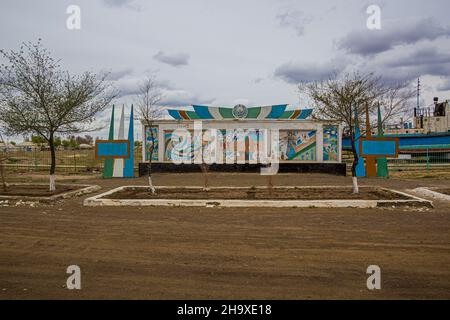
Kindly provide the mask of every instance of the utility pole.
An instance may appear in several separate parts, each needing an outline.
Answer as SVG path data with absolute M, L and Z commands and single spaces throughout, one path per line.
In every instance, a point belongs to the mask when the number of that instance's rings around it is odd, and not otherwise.
M 421 108 L 420 107 L 420 78 L 418 78 L 417 87 L 417 109 Z

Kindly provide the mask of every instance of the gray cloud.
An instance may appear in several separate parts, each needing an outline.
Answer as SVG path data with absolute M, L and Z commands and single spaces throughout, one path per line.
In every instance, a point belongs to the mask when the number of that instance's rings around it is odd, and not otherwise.
M 169 106 L 171 107 L 186 106 L 194 104 L 209 104 L 213 103 L 215 99 L 202 98 L 199 94 L 193 94 L 187 91 L 183 90 L 163 90 L 162 94 L 163 97 L 160 103 L 161 106 Z
M 162 97 L 160 104 L 162 106 L 185 106 L 193 104 L 208 104 L 213 103 L 214 99 L 203 98 L 200 94 L 194 94 L 189 91 L 176 88 L 170 81 L 164 80 L 157 80 L 156 83 L 161 93 Z M 124 77 L 113 82 L 114 86 L 119 92 L 117 98 L 120 99 L 125 97 L 128 100 L 133 100 L 136 95 L 140 93 L 139 89 L 145 77 L 136 77 L 130 78 Z
M 178 67 L 179 66 L 188 65 L 189 61 L 189 55 L 185 53 L 179 53 L 167 54 L 163 51 L 159 51 L 158 53 L 153 56 L 154 59 L 162 63 L 168 64 L 172 66 Z
M 309 24 L 312 20 L 312 16 L 308 16 L 302 11 L 298 10 L 294 8 L 286 8 L 276 15 L 276 19 L 277 19 L 281 27 L 290 28 L 294 29 L 297 35 L 300 36 L 304 35 L 305 25 Z
M 123 78 L 132 74 L 133 73 L 133 69 L 131 68 L 126 68 L 126 69 L 115 71 L 110 71 L 107 77 L 107 80 L 114 81 L 119 80 Z
M 387 82 L 408 81 L 414 80 L 418 77 L 422 77 L 426 75 L 433 76 L 440 76 L 447 77 L 450 73 L 450 53 L 440 51 L 438 47 L 427 44 L 426 46 L 415 48 L 409 48 L 400 54 L 393 55 L 387 58 L 372 61 L 369 63 L 365 61 L 365 67 L 361 68 L 374 72 L 382 76 Z
M 280 78 L 286 82 L 295 84 L 301 82 L 309 82 L 323 79 L 328 78 L 334 74 L 338 74 L 344 70 L 346 65 L 345 61 L 341 59 L 337 59 L 323 64 L 289 62 L 277 67 L 274 73 L 274 77 Z
M 398 45 L 413 44 L 423 40 L 433 40 L 440 37 L 450 35 L 450 28 L 439 26 L 431 17 L 414 22 L 407 22 L 403 21 L 395 23 L 383 24 L 381 30 L 370 30 L 366 29 L 352 32 L 337 42 L 337 47 L 349 53 L 355 54 L 363 56 L 368 56 L 387 51 Z
M 411 51 L 407 56 L 400 57 L 387 62 L 387 66 L 392 67 L 422 66 L 424 65 L 426 66 L 439 65 L 443 64 L 450 63 L 450 54 L 446 53 L 440 52 L 438 48 L 434 46 L 428 46 L 423 48 L 419 48 Z

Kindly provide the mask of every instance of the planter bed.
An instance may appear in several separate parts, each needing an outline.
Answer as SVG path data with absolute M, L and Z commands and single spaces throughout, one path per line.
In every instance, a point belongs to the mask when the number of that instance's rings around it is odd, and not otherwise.
M 123 186 L 84 200 L 84 204 L 88 206 L 212 206 L 235 207 L 362 207 L 360 208 L 395 206 L 408 206 L 433 207 L 431 202 L 399 191 L 378 187 L 360 187 L 360 194 L 353 194 L 350 187 L 335 186 L 275 187 L 271 189 L 264 187 L 215 187 L 205 190 L 201 187 L 157 187 L 157 194 L 152 194 L 146 186 Z
M 440 187 L 422 187 L 411 190 L 421 195 L 426 196 L 445 201 L 450 201 L 450 188 Z
M 38 184 L 18 183 L 8 184 L 9 185 L 5 193 L 2 188 L 0 191 L 0 200 L 21 200 L 25 201 L 48 202 L 89 193 L 102 189 L 96 185 L 65 184 L 57 184 L 55 192 L 49 192 L 49 184 Z

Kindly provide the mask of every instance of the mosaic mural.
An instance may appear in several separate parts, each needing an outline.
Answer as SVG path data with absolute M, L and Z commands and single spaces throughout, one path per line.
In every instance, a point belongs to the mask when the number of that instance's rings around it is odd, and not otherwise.
M 159 148 L 158 133 L 158 128 L 156 127 L 146 127 L 146 142 L 145 146 L 146 150 L 146 160 L 150 160 L 150 154 L 152 145 L 154 145 L 153 150 L 152 157 L 152 161 L 158 161 L 158 152 Z
M 209 151 L 212 149 L 208 146 L 215 141 L 207 141 L 211 139 L 203 139 L 199 136 L 194 135 L 193 130 L 188 130 L 191 136 L 183 137 L 177 134 L 172 130 L 164 131 L 164 146 L 165 150 L 164 155 L 164 161 L 195 161 L 197 156 L 200 159 L 202 156 L 200 149 L 204 152 L 203 157 L 209 156 Z M 202 130 L 203 134 L 204 134 L 206 130 Z
M 310 161 L 316 161 L 316 131 L 302 130 L 281 130 L 280 133 L 280 159 L 283 160 Z
M 247 132 L 241 137 L 234 130 L 221 130 L 217 137 L 204 138 L 201 142 L 199 137 L 195 137 L 190 129 L 191 136 L 187 138 L 175 135 L 174 130 L 164 131 L 164 161 L 193 161 L 197 157 L 202 157 L 201 148 L 203 153 L 203 157 L 209 159 L 213 144 L 223 150 L 216 150 L 224 157 L 221 160 L 219 155 L 215 160 L 219 162 L 235 163 L 237 161 L 254 162 L 259 161 L 258 142 L 262 137 L 258 130 L 254 130 Z M 280 138 L 280 160 L 293 161 L 314 161 L 317 159 L 316 154 L 316 130 L 283 130 L 279 132 Z M 326 126 L 324 129 L 324 161 L 338 161 L 338 135 L 336 126 Z M 245 147 L 241 150 L 237 148 L 238 142 L 243 143 Z M 157 159 L 157 153 L 154 158 Z M 242 150 L 246 150 L 243 154 Z
M 339 159 L 338 140 L 338 130 L 337 126 L 327 125 L 329 126 L 323 126 L 323 160 L 326 161 L 338 161 Z
M 259 130 L 255 129 L 255 130 L 244 131 L 240 131 L 240 135 L 238 131 L 228 130 L 221 130 L 222 134 L 222 141 L 224 153 L 224 158 L 228 162 L 233 163 L 237 161 L 255 162 L 258 161 L 258 143 L 259 141 L 258 136 L 260 135 Z M 244 144 L 244 146 L 238 149 L 238 143 Z M 244 153 L 241 152 L 244 150 Z
M 241 138 L 237 132 L 232 130 L 219 130 L 216 137 L 205 134 L 206 130 L 203 130 L 203 139 L 200 143 L 200 137 L 196 137 L 191 129 L 189 131 L 191 135 L 187 140 L 175 135 L 173 130 L 164 131 L 164 161 L 182 161 L 195 160 L 196 157 L 201 157 L 202 155 L 199 151 L 202 147 L 203 158 L 210 158 L 213 146 L 217 146 L 217 151 L 216 162 L 220 163 L 222 162 L 234 163 L 238 160 L 242 160 L 255 162 L 258 160 L 258 130 L 254 130 L 244 133 Z M 240 152 L 237 146 L 239 139 L 243 140 L 245 153 Z M 174 149 L 176 145 L 176 151 Z

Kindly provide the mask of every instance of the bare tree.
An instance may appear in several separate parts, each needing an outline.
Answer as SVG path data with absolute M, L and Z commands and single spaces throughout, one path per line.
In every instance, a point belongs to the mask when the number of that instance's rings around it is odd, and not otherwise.
M 382 83 L 380 77 L 377 77 L 370 73 L 366 74 L 353 73 L 344 75 L 342 78 L 335 77 L 325 80 L 306 83 L 299 85 L 300 94 L 305 94 L 311 99 L 314 104 L 314 110 L 313 117 L 318 120 L 331 121 L 342 123 L 348 131 L 353 155 L 352 171 L 353 193 L 359 193 L 359 191 L 356 174 L 356 168 L 359 158 L 356 152 L 356 146 L 355 141 L 360 137 L 355 137 L 355 111 L 357 112 L 359 123 L 363 123 L 363 118 L 367 105 L 370 112 L 374 110 L 376 100 L 386 94 L 386 88 Z
M 137 104 L 138 110 L 138 114 L 142 121 L 145 127 L 145 132 L 150 134 L 151 142 L 148 149 L 149 155 L 147 166 L 148 181 L 150 190 L 153 194 L 156 191 L 152 180 L 152 162 L 155 149 L 155 140 L 159 138 L 155 134 L 155 130 L 152 130 L 155 120 L 161 118 L 163 115 L 163 111 L 158 104 L 161 100 L 162 96 L 154 75 L 152 75 L 143 80 L 141 84 L 140 84 Z M 146 138 L 144 135 L 143 147 L 146 148 Z
M 51 154 L 50 179 L 50 191 L 55 191 L 56 154 L 55 149 L 55 134 L 59 133 L 65 135 L 90 131 L 89 126 L 97 113 L 105 109 L 114 97 L 115 93 L 109 90 L 110 86 L 106 80 L 107 74 L 99 75 L 90 72 L 86 72 L 80 75 L 72 75 L 67 71 L 62 71 L 58 63 L 42 45 L 40 39 L 35 43 L 23 43 L 18 52 L 12 50 L 8 52 L 0 49 L 0 54 L 6 59 L 7 65 L 1 64 L 0 69 L 0 117 L 5 125 L 6 134 L 36 134 L 45 139 L 49 146 Z
M 382 94 L 377 99 L 377 103 L 379 103 L 382 115 L 382 125 L 393 120 L 398 120 L 399 116 L 404 121 L 411 117 L 410 109 L 412 98 L 416 96 L 416 90 L 407 83 L 405 82 L 397 82 L 399 83 L 386 84 Z M 377 120 L 377 108 L 372 108 L 371 112 L 372 116 L 371 127 L 374 129 L 378 127 Z
M 209 178 L 208 174 L 209 170 L 209 166 L 202 158 L 202 162 L 200 165 L 203 176 L 203 188 L 205 191 L 209 190 Z

